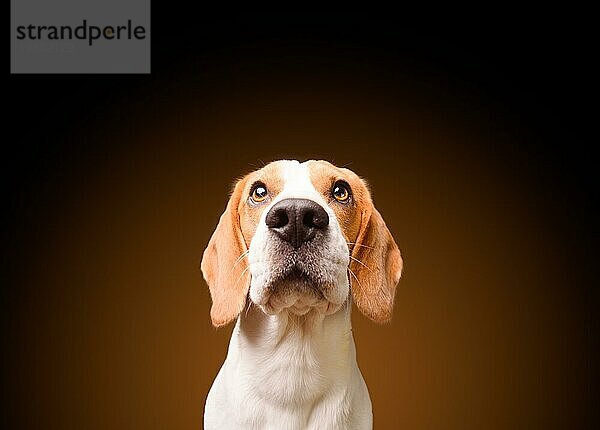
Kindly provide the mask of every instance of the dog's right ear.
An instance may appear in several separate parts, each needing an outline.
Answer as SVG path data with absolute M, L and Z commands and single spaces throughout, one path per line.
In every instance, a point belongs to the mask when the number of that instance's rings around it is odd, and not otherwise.
M 213 325 L 219 327 L 227 324 L 235 319 L 243 309 L 245 305 L 250 282 L 250 276 L 247 259 L 242 257 L 247 250 L 240 226 L 240 218 L 238 210 L 245 183 L 244 179 L 237 181 L 226 208 L 204 252 L 201 264 L 201 268 L 204 278 L 208 284 L 212 300 L 212 305 L 210 314 Z

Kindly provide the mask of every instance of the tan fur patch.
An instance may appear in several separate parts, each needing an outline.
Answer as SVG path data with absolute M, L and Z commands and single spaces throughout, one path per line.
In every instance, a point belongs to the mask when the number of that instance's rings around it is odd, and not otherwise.
M 240 199 L 238 209 L 242 234 L 244 238 L 247 249 L 254 235 L 261 216 L 264 210 L 269 204 L 282 190 L 284 185 L 281 170 L 281 162 L 273 162 L 261 169 L 251 173 L 245 177 L 245 185 L 242 192 L 243 198 Z M 258 182 L 262 182 L 266 187 L 269 195 L 265 201 L 258 205 L 254 205 L 249 202 L 250 195 L 253 185 Z
M 353 172 L 344 168 L 339 168 L 326 161 L 320 160 L 312 160 L 307 162 L 309 174 L 312 183 L 316 190 L 323 195 L 324 199 L 334 211 L 339 224 L 346 239 L 349 244 L 351 250 L 359 234 L 361 222 L 361 212 L 360 208 L 365 204 L 365 196 L 366 190 L 363 181 Z M 351 189 L 352 195 L 352 200 L 350 204 L 343 204 L 338 202 L 332 197 L 331 192 L 333 186 L 337 180 L 342 180 L 348 183 Z

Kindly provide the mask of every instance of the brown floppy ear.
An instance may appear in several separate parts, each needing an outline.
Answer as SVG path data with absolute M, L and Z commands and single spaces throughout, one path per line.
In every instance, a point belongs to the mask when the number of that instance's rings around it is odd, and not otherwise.
M 352 257 L 350 265 L 352 286 L 352 292 L 355 303 L 361 312 L 374 321 L 379 323 L 388 322 L 392 316 L 396 286 L 400 279 L 403 263 L 399 249 L 379 212 L 374 207 L 368 195 L 363 204 L 361 225 L 357 240 L 352 251 Z
M 220 220 L 204 252 L 201 264 L 201 268 L 204 278 L 208 284 L 212 300 L 212 305 L 210 315 L 214 326 L 219 327 L 227 324 L 236 318 L 245 306 L 250 280 L 247 259 L 242 256 L 246 251 L 246 247 L 241 230 L 238 209 L 243 188 L 243 183 L 241 179 L 236 185 L 227 205 L 225 212 L 221 215 Z

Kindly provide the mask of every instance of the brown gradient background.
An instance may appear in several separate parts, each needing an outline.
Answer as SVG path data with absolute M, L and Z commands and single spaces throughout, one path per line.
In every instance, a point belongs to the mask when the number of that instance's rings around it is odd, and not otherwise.
M 514 98 L 510 104 L 439 65 L 415 66 L 408 57 L 369 47 L 327 49 L 294 45 L 285 49 L 250 44 L 217 50 L 161 68 L 150 78 L 123 78 L 113 93 L 108 83 L 94 93 L 98 102 L 71 106 L 68 113 L 79 111 L 72 122 L 49 108 L 39 118 L 41 130 L 24 130 L 23 142 L 45 135 L 25 156 L 29 172 L 13 177 L 11 223 L 5 241 L 7 257 L 3 352 L 5 428 L 86 429 L 200 429 L 206 394 L 225 356 L 232 326 L 215 331 L 209 320 L 210 297 L 198 269 L 200 257 L 222 211 L 233 179 L 274 159 L 325 159 L 350 168 L 370 181 L 376 203 L 404 255 L 405 271 L 397 291 L 393 323 L 380 327 L 353 310 L 353 325 L 359 364 L 372 395 L 375 429 L 525 429 L 584 428 L 591 420 L 589 293 L 579 269 L 586 254 L 578 242 L 585 233 L 579 177 L 569 175 L 577 165 L 545 146 L 545 134 L 528 122 L 527 110 Z M 86 100 L 74 94 L 94 84 L 99 77 L 80 80 L 67 100 Z M 60 141 L 56 151 L 41 147 Z

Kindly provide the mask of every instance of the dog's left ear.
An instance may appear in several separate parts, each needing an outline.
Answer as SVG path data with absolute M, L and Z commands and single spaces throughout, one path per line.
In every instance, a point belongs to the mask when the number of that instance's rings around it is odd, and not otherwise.
M 202 273 L 209 287 L 212 300 L 211 319 L 214 326 L 219 327 L 227 324 L 236 318 L 243 309 L 245 305 L 250 282 L 247 259 L 242 256 L 246 251 L 246 245 L 241 231 L 239 214 L 238 209 L 244 186 L 244 180 L 240 180 L 236 184 L 225 211 L 221 216 L 220 220 L 204 252 L 201 264 Z
M 357 239 L 352 250 L 352 258 L 350 264 L 352 287 L 352 292 L 355 303 L 361 312 L 374 321 L 380 323 L 387 322 L 392 318 L 395 290 L 401 276 L 403 263 L 399 249 L 383 219 L 372 203 L 369 193 L 365 186 L 366 195 L 362 203 L 361 220 L 361 225 Z

